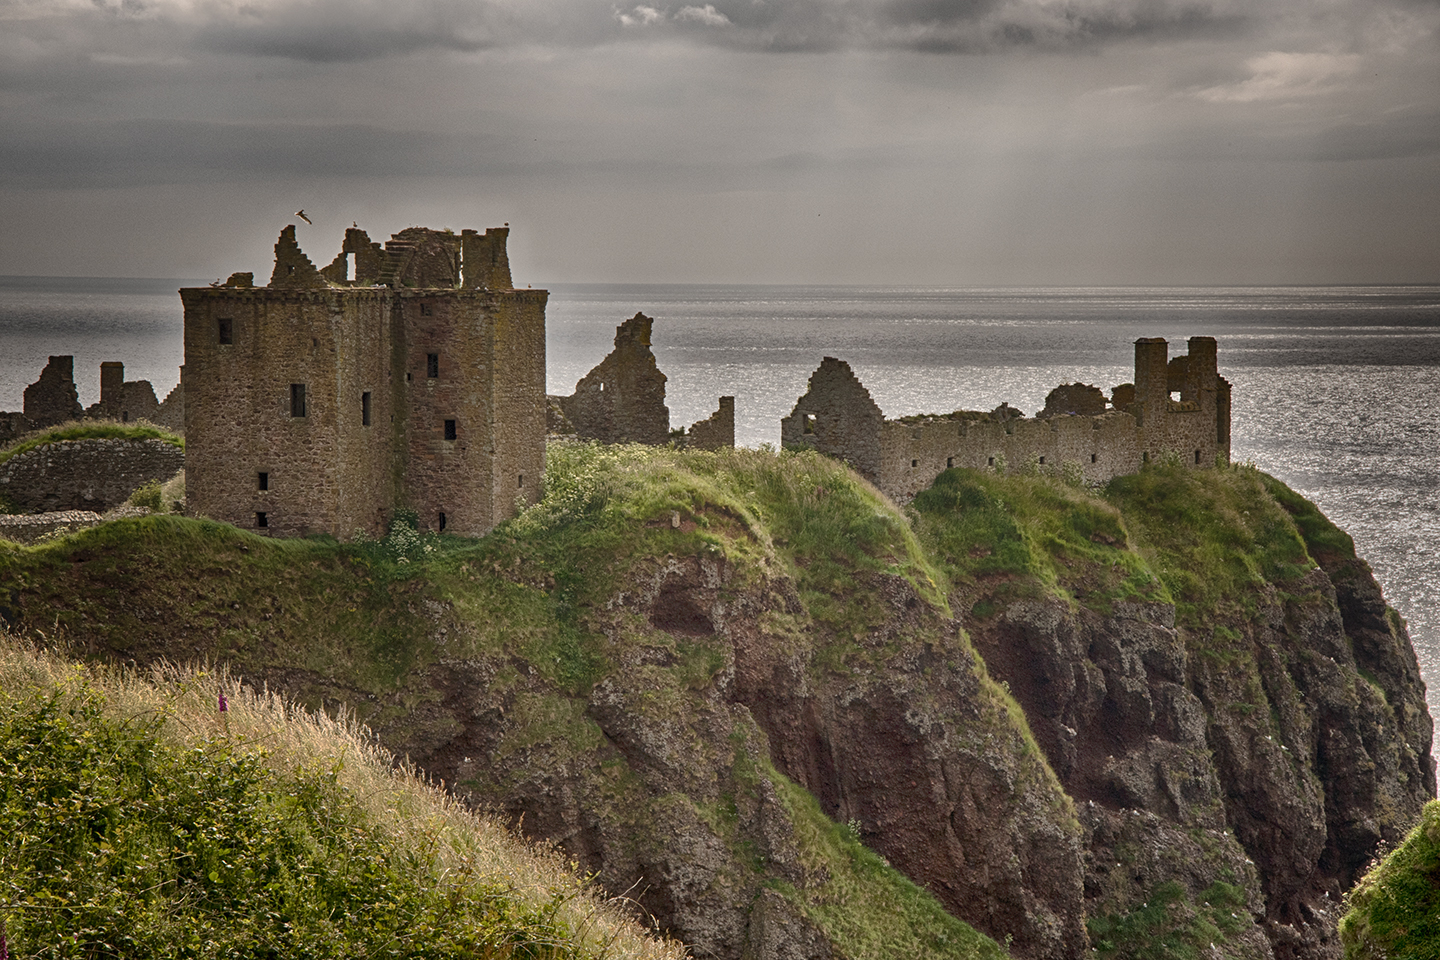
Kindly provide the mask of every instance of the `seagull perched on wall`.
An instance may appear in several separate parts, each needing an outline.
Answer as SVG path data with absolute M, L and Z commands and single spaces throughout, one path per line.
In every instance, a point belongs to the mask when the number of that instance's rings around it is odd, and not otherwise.
M 295 212 L 294 216 L 298 217 L 308 224 L 313 224 L 308 215 L 307 217 L 303 208 Z

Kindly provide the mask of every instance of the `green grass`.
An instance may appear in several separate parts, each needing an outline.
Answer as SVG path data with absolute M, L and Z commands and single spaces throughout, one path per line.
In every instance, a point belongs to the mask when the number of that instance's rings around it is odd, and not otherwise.
M 1141 551 L 1173 597 L 1179 621 L 1195 627 L 1254 616 L 1268 585 L 1284 590 L 1316 567 L 1292 515 L 1275 497 L 1284 486 L 1251 467 L 1236 467 L 1220 470 L 1193 470 L 1182 466 L 1150 465 L 1136 474 L 1113 479 L 1105 489 L 1105 498 L 1120 510 Z
M 849 825 L 837 824 L 824 816 L 813 796 L 766 765 L 765 773 L 778 788 L 779 797 L 794 825 L 804 862 L 811 874 L 829 878 L 803 891 L 778 882 L 771 885 L 826 933 L 840 955 L 850 960 L 889 960 L 894 957 L 969 960 L 1000 960 L 1010 955 L 998 943 L 948 914 L 933 896 L 891 867 L 883 858 L 861 844 Z
M 1142 905 L 1124 914 L 1092 917 L 1087 924 L 1097 960 L 1198 960 L 1226 954 L 1224 945 L 1227 938 L 1250 928 L 1251 920 L 1244 889 L 1218 881 L 1192 899 L 1178 882 L 1168 881 L 1156 886 Z
M 995 596 L 1056 594 L 1105 613 L 1122 600 L 1166 600 L 1167 595 L 1142 558 L 1129 547 L 1129 532 L 1119 510 L 1091 492 L 1046 475 L 1000 475 L 982 471 L 955 469 L 943 472 L 932 487 L 918 495 L 912 504 L 921 538 L 943 565 L 953 587 L 979 615 L 996 609 Z
M 1348 910 L 1338 926 L 1346 960 L 1430 960 L 1440 955 L 1440 802 L 1431 801 L 1425 808 L 1420 821 L 1400 846 L 1383 859 L 1352 890 L 1347 898 Z
M 184 448 L 183 438 L 159 427 L 142 424 L 124 424 L 106 421 L 85 421 L 64 424 L 27 435 L 16 443 L 0 452 L 0 463 L 44 445 L 87 439 L 120 439 L 133 440 L 158 439 L 174 446 Z
M 0 636 L 0 921 L 13 957 L 276 957 L 679 958 L 679 945 L 652 940 L 553 857 L 531 851 L 391 762 L 354 726 L 306 716 L 273 697 L 255 695 L 224 675 L 166 671 L 149 678 L 73 667 Z M 229 691 L 225 712 L 219 712 L 218 692 Z

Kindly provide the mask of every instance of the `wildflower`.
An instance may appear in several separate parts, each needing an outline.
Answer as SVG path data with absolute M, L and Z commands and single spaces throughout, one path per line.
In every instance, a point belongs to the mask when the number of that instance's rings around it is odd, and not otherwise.
M 218 695 L 218 710 L 221 714 L 227 712 L 228 706 L 228 701 L 222 689 Z M 0 960 L 7 960 L 4 956 L 0 954 Z

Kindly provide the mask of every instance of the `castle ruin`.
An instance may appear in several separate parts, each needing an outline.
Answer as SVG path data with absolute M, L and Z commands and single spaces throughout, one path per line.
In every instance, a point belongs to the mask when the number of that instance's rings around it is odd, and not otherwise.
M 665 396 L 666 376 L 659 368 L 650 343 L 654 320 L 640 312 L 617 327 L 613 351 L 578 381 L 572 396 L 548 395 L 550 433 L 609 443 L 636 443 L 660 445 L 670 442 L 692 449 L 711 450 L 734 447 L 734 396 L 721 396 L 716 413 L 686 430 L 671 431 Z
M 420 529 L 479 536 L 539 496 L 545 444 L 545 291 L 513 288 L 506 249 L 509 227 L 459 233 L 411 227 L 396 234 L 382 247 L 357 227 L 346 230 L 340 252 L 330 264 L 318 269 L 299 247 L 294 226 L 287 226 L 276 243 L 274 268 L 268 286 L 255 287 L 252 274 L 236 273 L 223 285 L 183 289 L 187 504 L 191 512 L 271 535 L 381 535 L 400 508 L 414 510 Z
M 1139 470 L 1143 464 L 1162 456 L 1174 457 L 1195 468 L 1230 462 L 1230 383 L 1218 375 L 1216 341 L 1210 337 L 1191 337 L 1187 355 L 1169 359 L 1166 340 L 1146 337 L 1135 342 L 1135 383 L 1115 386 L 1109 404 L 1100 389 L 1082 384 L 1064 385 L 1051 392 L 1043 412 L 1031 419 L 1005 404 L 990 413 L 961 411 L 946 415 L 886 419 L 865 387 L 845 362 L 827 356 L 810 378 L 808 390 L 781 424 L 781 444 L 788 448 L 810 448 L 843 460 L 892 499 L 904 502 L 930 486 L 944 469 L 957 467 L 1013 470 L 1031 465 L 1050 471 L 1076 471 L 1085 482 L 1095 484 Z

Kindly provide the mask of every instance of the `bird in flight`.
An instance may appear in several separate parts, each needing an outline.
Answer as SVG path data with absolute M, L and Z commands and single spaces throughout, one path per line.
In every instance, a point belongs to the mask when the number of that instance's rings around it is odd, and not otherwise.
M 302 208 L 295 213 L 294 216 L 298 217 L 308 224 L 312 224 L 313 223 Z

